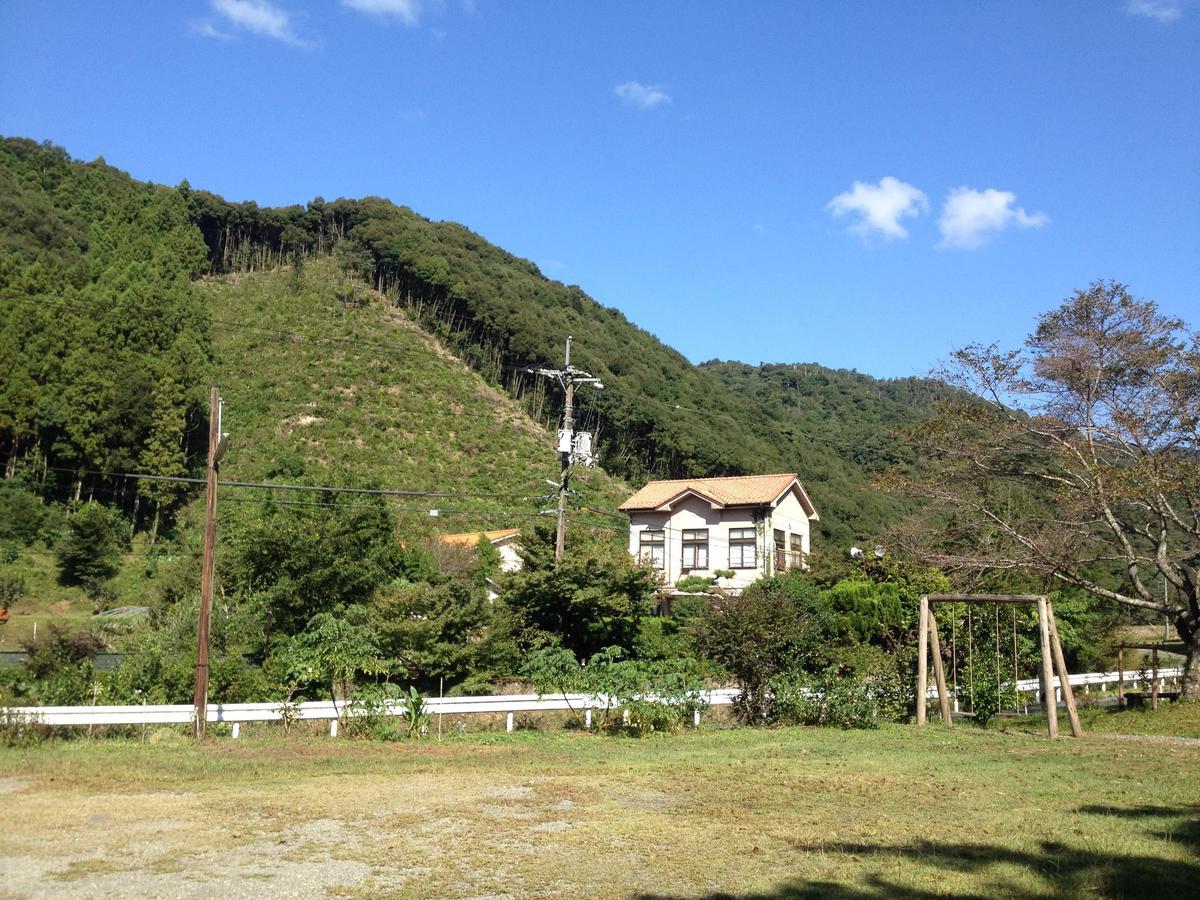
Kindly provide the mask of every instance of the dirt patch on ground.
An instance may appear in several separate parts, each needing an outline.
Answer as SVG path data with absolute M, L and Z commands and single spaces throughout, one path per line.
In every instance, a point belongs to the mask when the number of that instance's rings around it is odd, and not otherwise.
M 0 795 L 12 793 L 23 790 L 29 787 L 30 782 L 26 779 L 15 777 L 0 777 Z

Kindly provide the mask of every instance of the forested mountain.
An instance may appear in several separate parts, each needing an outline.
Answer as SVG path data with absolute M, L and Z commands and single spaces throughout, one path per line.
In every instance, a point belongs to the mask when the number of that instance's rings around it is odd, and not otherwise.
M 906 511 L 899 500 L 881 497 L 869 488 L 870 470 L 904 460 L 910 451 L 886 429 L 925 417 L 946 388 L 920 379 L 886 382 L 809 365 L 750 367 L 728 362 L 697 365 L 577 288 L 546 279 L 530 261 L 514 257 L 457 224 L 431 221 L 381 198 L 327 201 L 277 209 L 232 203 L 184 184 L 174 189 L 140 183 L 102 163 L 75 163 L 60 149 L 16 138 L 0 143 L 0 367 L 0 449 L 9 471 L 34 470 L 64 491 L 131 490 L 102 474 L 138 468 L 168 474 L 196 468 L 205 384 L 227 374 L 230 396 L 273 429 L 260 429 L 242 464 L 262 475 L 295 471 L 297 453 L 325 478 L 352 459 L 368 469 L 385 461 L 371 447 L 371 434 L 428 435 L 448 433 L 447 407 L 463 423 L 495 402 L 481 390 L 441 404 L 434 393 L 414 419 L 390 422 L 379 409 L 341 419 L 334 439 L 313 447 L 330 403 L 361 412 L 363 389 L 377 400 L 383 379 L 341 384 L 331 373 L 354 379 L 370 375 L 373 343 L 397 341 L 395 319 L 414 322 L 490 382 L 521 401 L 537 422 L 552 424 L 559 400 L 523 368 L 559 361 L 565 335 L 575 335 L 573 361 L 602 378 L 607 389 L 583 403 L 589 425 L 597 429 L 604 469 L 626 480 L 791 470 L 799 471 L 821 511 L 824 536 L 838 541 L 873 535 Z M 487 477 L 441 457 L 447 443 L 423 438 L 420 449 L 431 489 Z M 521 452 L 515 432 L 484 429 L 477 436 L 476 459 L 488 462 Z M 251 288 L 242 278 L 268 270 L 277 274 Z M 177 499 L 147 487 L 145 497 L 156 504 Z M 421 391 L 419 367 L 400 374 Z M 236 276 L 232 283 L 214 287 L 205 276 Z M 272 292 L 280 302 L 257 302 L 255 290 Z M 379 347 L 374 362 L 395 358 Z M 305 358 L 279 348 L 307 348 Z
M 909 466 L 915 460 L 912 448 L 893 431 L 932 415 L 939 401 L 962 397 L 961 393 L 936 380 L 923 378 L 877 379 L 850 370 L 835 370 L 815 364 L 766 364 L 758 367 L 714 360 L 700 366 L 765 417 L 781 439 L 788 464 L 801 473 L 825 521 L 825 535 L 850 539 L 872 537 L 881 523 L 892 522 L 914 509 L 904 498 L 870 489 L 872 472 Z
M 167 475 L 184 474 L 200 428 L 205 386 L 212 376 L 209 315 L 191 282 L 207 269 L 206 247 L 193 223 L 187 199 L 177 191 L 136 182 L 102 163 L 74 164 L 60 149 L 21 140 L 0 143 L 0 397 L 0 441 L 9 478 L 23 465 L 43 484 L 90 497 L 99 488 L 124 494 L 133 487 L 94 474 L 140 469 Z M 163 503 L 171 498 L 149 483 L 143 489 L 150 500 Z

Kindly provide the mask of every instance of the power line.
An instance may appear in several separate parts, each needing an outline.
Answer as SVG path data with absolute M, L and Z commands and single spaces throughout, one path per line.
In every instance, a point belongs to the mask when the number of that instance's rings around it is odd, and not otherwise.
M 192 551 L 162 550 L 140 550 L 122 551 L 108 555 L 123 558 L 144 557 L 161 559 L 165 561 L 174 558 L 199 558 L 202 554 Z M 23 547 L 17 549 L 18 555 L 24 555 L 42 557 L 56 557 L 55 551 Z
M 307 485 L 287 483 L 223 480 L 219 482 L 221 487 L 233 487 L 364 495 L 448 499 L 508 499 L 512 500 L 541 499 L 544 495 L 532 494 L 524 495 L 505 492 L 458 492 L 379 488 L 360 488 L 320 485 Z M 44 468 L 48 471 L 52 471 L 75 475 L 88 475 L 111 479 L 122 478 L 184 484 L 206 484 L 206 479 L 182 476 L 164 476 L 147 473 L 127 472 L 108 472 L 48 466 L 44 467 L 30 466 L 34 470 Z

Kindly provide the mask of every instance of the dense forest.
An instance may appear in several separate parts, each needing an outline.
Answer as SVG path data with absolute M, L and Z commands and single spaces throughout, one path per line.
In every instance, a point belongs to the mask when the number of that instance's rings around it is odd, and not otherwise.
M 0 152 L 0 379 L 0 443 L 4 453 L 6 478 L 21 474 L 37 479 L 50 492 L 92 497 L 98 489 L 119 494 L 122 502 L 136 507 L 143 496 L 157 508 L 179 497 L 178 487 L 147 482 L 139 489 L 101 477 L 105 473 L 138 470 L 165 475 L 184 475 L 200 429 L 204 387 L 211 373 L 210 319 L 191 283 L 207 266 L 207 254 L 184 197 L 178 192 L 139 183 L 100 163 L 86 167 L 73 162 L 58 148 L 10 139 Z

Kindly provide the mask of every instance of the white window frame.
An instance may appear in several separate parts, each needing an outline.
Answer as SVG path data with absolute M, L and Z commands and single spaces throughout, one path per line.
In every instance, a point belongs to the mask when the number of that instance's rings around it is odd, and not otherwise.
M 686 571 L 697 570 L 706 571 L 709 566 L 709 544 L 708 529 L 683 529 L 682 534 L 682 541 L 681 568 Z
M 646 528 L 639 531 L 639 549 L 638 558 L 643 564 L 659 570 L 665 569 L 666 557 L 666 551 L 665 530 L 661 528 Z M 657 535 L 657 541 L 653 537 Z
M 729 569 L 748 569 L 753 570 L 758 568 L 757 537 L 757 530 L 752 527 L 749 528 L 729 528 Z M 747 563 L 747 550 L 749 554 L 749 560 Z

